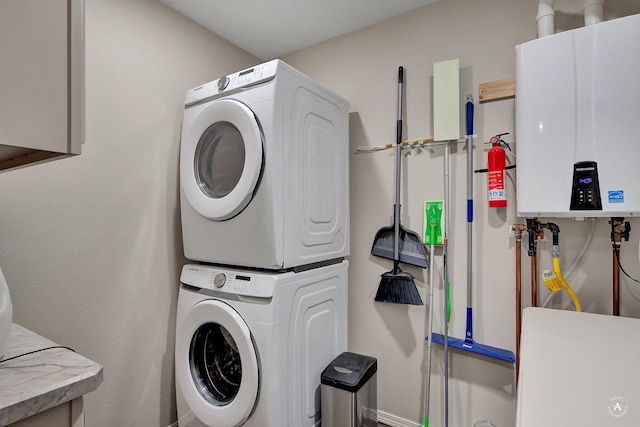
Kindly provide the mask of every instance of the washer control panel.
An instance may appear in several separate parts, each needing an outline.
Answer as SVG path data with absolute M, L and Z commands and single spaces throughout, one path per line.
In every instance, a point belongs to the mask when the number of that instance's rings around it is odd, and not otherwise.
M 187 107 L 202 103 L 216 98 L 222 95 L 227 95 L 231 93 L 236 92 L 243 88 L 263 83 L 271 80 L 275 77 L 279 60 L 276 59 L 226 76 L 223 76 L 218 79 L 195 88 L 189 90 L 186 97 L 185 106 Z
M 264 273 L 245 272 L 230 270 L 214 267 L 189 264 L 183 267 L 180 279 L 181 282 L 187 285 L 199 288 L 212 290 L 231 294 L 264 298 L 268 298 L 272 297 L 276 278 Z

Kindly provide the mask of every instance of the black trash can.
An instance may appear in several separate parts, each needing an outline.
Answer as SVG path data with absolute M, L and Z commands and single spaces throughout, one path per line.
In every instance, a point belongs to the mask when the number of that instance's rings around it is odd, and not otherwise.
M 321 407 L 322 427 L 377 427 L 377 359 L 372 357 L 349 352 L 344 352 L 337 357 L 326 367 L 321 376 Z

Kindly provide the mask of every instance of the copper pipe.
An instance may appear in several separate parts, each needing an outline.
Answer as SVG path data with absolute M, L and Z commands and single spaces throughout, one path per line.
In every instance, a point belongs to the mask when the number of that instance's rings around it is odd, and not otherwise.
M 527 228 L 523 225 L 519 224 L 513 224 L 512 229 L 515 233 L 515 271 L 516 275 L 515 279 L 516 283 L 516 304 L 515 302 L 516 310 L 516 359 L 515 363 L 516 373 L 516 382 L 517 384 L 519 373 L 520 343 L 521 334 L 522 298 L 522 288 L 521 283 L 522 279 L 521 258 L 521 250 L 522 232 Z
M 534 254 L 531 258 L 531 307 L 537 307 L 537 300 L 538 302 L 537 293 L 537 255 Z M 534 244 L 534 247 L 537 247 L 537 244 Z
M 538 302 L 537 291 L 537 241 L 538 235 L 541 230 L 539 225 L 539 221 L 535 218 L 531 219 L 527 218 L 527 230 L 529 238 L 528 254 L 531 260 L 531 307 L 538 307 L 537 300 Z
M 628 232 L 625 223 L 624 218 L 620 217 L 614 217 L 610 219 L 611 229 L 612 257 L 612 267 L 613 295 L 612 302 L 613 304 L 612 313 L 615 317 L 620 315 L 620 266 L 619 262 L 620 246 L 623 237 L 628 241 Z
M 613 255 L 613 316 L 620 316 L 620 267 L 618 258 L 619 256 L 619 246 L 617 242 L 616 242 L 612 251 Z
M 518 372 L 520 349 L 521 325 L 522 304 L 521 303 L 522 294 L 521 289 L 521 233 L 516 236 L 516 382 L 518 378 Z

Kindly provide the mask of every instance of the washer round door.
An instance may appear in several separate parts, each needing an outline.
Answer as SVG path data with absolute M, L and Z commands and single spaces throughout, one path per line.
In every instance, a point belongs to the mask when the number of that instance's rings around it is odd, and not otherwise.
M 264 164 L 264 138 L 258 119 L 250 108 L 238 101 L 225 99 L 213 102 L 203 108 L 191 123 L 185 125 L 181 143 L 180 175 L 182 187 L 188 201 L 199 214 L 211 220 L 227 220 L 239 214 L 251 201 L 259 184 Z
M 219 427 L 240 426 L 246 422 L 254 410 L 258 399 L 260 384 L 260 374 L 259 361 L 249 328 L 242 318 L 232 307 L 218 300 L 205 300 L 194 306 L 188 313 L 179 327 L 176 339 L 176 378 L 185 399 L 191 410 L 198 419 L 209 427 Z

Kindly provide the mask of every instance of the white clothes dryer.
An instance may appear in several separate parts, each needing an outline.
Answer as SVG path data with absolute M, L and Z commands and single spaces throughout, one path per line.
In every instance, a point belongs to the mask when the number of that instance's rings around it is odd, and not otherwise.
M 348 105 L 346 101 L 280 60 L 274 60 L 219 79 L 188 91 L 183 119 L 180 154 L 181 212 L 184 252 L 189 260 L 243 267 L 280 270 L 348 256 L 349 252 Z
M 271 273 L 248 270 L 236 270 L 198 265 L 185 265 L 182 270 L 177 311 L 175 365 L 178 423 L 180 427 L 307 427 L 320 425 L 320 382 L 323 369 L 347 348 L 347 260 L 338 263 L 300 272 Z

